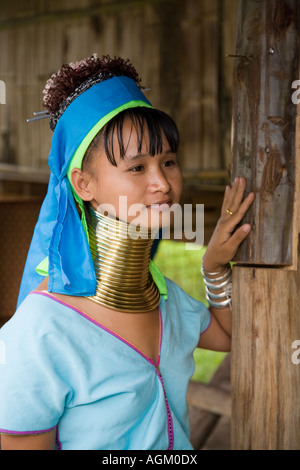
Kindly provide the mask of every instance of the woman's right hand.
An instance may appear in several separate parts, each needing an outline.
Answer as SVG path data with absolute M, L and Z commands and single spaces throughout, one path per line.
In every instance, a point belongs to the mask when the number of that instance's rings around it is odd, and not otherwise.
M 236 229 L 236 227 L 244 217 L 254 199 L 255 195 L 252 191 L 244 200 L 244 196 L 246 185 L 246 180 L 242 177 L 237 177 L 231 187 L 227 185 L 224 197 L 221 211 L 221 215 L 212 236 L 203 259 L 203 268 L 209 272 L 220 272 L 226 264 L 232 261 L 240 245 L 248 235 L 251 230 L 250 224 L 244 224 Z

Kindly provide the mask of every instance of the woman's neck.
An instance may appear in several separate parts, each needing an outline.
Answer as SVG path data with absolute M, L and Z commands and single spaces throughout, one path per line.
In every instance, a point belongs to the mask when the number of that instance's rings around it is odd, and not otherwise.
M 89 242 L 97 280 L 96 294 L 88 299 L 114 310 L 135 313 L 151 311 L 158 306 L 160 299 L 159 291 L 149 271 L 150 254 L 153 240 L 148 229 L 139 229 L 122 221 L 101 214 L 89 208 L 88 222 Z

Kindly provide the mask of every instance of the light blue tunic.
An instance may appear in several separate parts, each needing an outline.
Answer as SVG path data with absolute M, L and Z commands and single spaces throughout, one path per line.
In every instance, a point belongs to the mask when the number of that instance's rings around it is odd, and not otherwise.
M 192 449 L 189 439 L 189 422 L 186 398 L 187 387 L 194 370 L 193 352 L 199 340 L 200 333 L 206 330 L 210 323 L 210 314 L 205 305 L 191 298 L 174 283 L 167 279 L 168 299 L 161 298 L 160 306 L 161 326 L 161 339 L 159 360 L 157 364 L 125 340 L 73 307 L 54 299 L 46 293 L 32 292 L 23 302 L 14 315 L 0 330 L 1 351 L 0 378 L 0 432 L 19 434 L 38 433 L 57 428 L 57 447 L 66 450 L 76 449 L 103 450 L 141 450 Z

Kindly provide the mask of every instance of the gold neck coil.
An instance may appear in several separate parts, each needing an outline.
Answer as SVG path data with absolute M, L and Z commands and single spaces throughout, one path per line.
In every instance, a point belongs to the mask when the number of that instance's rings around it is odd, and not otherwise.
M 153 241 L 149 230 L 141 228 L 139 232 L 134 227 L 134 233 L 130 231 L 133 227 L 127 223 L 96 212 L 90 207 L 88 221 L 89 243 L 97 279 L 96 295 L 87 298 L 99 304 L 115 310 L 136 313 L 151 311 L 157 307 L 160 301 L 159 291 L 149 271 L 150 254 Z

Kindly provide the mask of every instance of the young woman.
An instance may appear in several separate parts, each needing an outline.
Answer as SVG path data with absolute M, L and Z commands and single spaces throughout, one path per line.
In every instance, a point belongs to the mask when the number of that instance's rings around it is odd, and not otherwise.
M 100 450 L 157 449 L 191 449 L 186 394 L 188 383 L 193 372 L 193 352 L 196 347 L 225 351 L 230 351 L 231 314 L 229 289 L 231 277 L 229 262 L 251 229 L 248 223 L 236 228 L 252 202 L 253 193 L 244 198 L 245 180 L 239 177 L 226 190 L 220 219 L 207 249 L 202 266 L 210 308 L 190 297 L 175 284 L 161 274 L 150 258 L 154 232 L 165 225 L 173 205 L 179 203 L 182 186 L 182 177 L 177 156 L 179 141 L 176 125 L 169 116 L 153 108 L 143 94 L 136 71 L 128 61 L 94 56 L 87 60 L 65 66 L 47 82 L 44 99 L 54 132 L 49 160 L 51 172 L 49 187 L 32 240 L 22 282 L 17 311 L 0 332 L 0 339 L 6 350 L 6 362 L 0 365 L 0 425 L 2 449 L 96 449 Z M 138 223 L 136 217 L 136 206 L 139 210 Z

